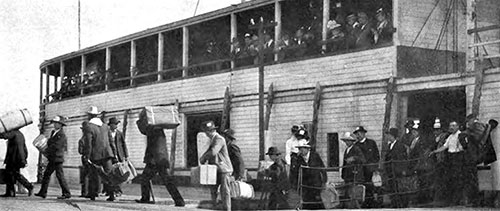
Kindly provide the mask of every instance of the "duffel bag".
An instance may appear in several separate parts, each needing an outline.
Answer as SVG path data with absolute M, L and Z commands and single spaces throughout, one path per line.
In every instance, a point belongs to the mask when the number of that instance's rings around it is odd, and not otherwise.
M 240 181 L 231 181 L 230 184 L 230 190 L 231 198 L 236 199 L 252 199 L 254 196 L 254 191 L 253 186 L 247 183 Z

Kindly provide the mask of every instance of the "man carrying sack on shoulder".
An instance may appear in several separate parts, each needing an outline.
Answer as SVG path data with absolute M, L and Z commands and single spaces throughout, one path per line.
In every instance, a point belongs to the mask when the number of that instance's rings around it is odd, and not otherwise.
M 231 210 L 231 206 L 230 185 L 230 177 L 233 171 L 233 169 L 229 155 L 225 139 L 221 135 L 217 133 L 216 129 L 217 129 L 213 121 L 204 121 L 201 126 L 201 131 L 203 131 L 211 141 L 209 147 L 205 153 L 200 157 L 200 163 L 206 163 L 208 160 L 210 164 L 217 164 L 217 184 L 220 184 L 220 188 L 221 196 L 222 201 L 224 210 Z M 215 194 L 215 200 L 216 198 L 216 187 L 215 190 L 212 190 L 212 198 Z

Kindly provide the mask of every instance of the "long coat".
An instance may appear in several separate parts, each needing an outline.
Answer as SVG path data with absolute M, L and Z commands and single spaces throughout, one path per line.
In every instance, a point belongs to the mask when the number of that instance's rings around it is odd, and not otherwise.
M 233 171 L 233 167 L 230 160 L 228 151 L 225 139 L 220 135 L 217 132 L 214 137 L 211 140 L 210 146 L 209 147 L 205 153 L 200 157 L 200 161 L 201 163 L 205 163 L 207 161 L 216 161 L 213 164 L 217 165 L 218 169 L 218 172 L 225 173 L 232 173 Z M 211 158 L 216 158 L 214 159 Z
M 385 156 L 385 170 L 387 175 L 391 178 L 405 176 L 409 173 L 408 170 L 408 164 L 405 162 L 400 162 L 408 160 L 407 146 L 399 140 L 398 139 L 391 150 L 390 148 Z
M 327 177 L 326 172 L 325 170 L 313 169 L 309 169 L 305 168 L 304 170 L 303 168 L 302 180 L 302 184 L 304 185 L 318 187 L 322 187 L 327 181 Z M 321 158 L 317 152 L 310 151 L 310 156 L 308 162 L 305 162 L 304 158 L 300 155 L 298 162 L 300 166 L 317 167 L 325 167 L 325 166 Z
M 147 164 L 157 165 L 163 165 L 169 167 L 169 159 L 166 142 L 166 137 L 164 132 L 162 128 L 156 127 L 149 125 L 143 120 L 138 120 L 136 123 L 139 130 L 142 134 L 147 136 L 147 143 L 146 150 L 143 162 Z
M 88 159 L 92 162 L 110 158 L 113 158 L 113 152 L 110 146 L 108 133 L 109 129 L 107 125 L 103 124 L 99 125 L 91 122 L 84 128 L 85 146 L 84 153 L 87 159 Z
M 355 145 L 353 145 L 349 152 L 345 151 L 344 156 L 343 163 L 343 167 L 341 171 L 342 175 L 341 175 L 343 180 L 347 182 L 354 182 L 352 181 L 362 182 L 364 177 L 363 174 L 363 168 L 358 165 L 366 163 L 366 160 L 363 154 L 363 153 L 359 147 Z M 352 157 L 353 159 L 354 157 L 354 161 L 350 163 L 346 161 L 348 160 L 347 159 Z
M 25 144 L 25 140 L 24 136 L 20 131 L 16 130 L 5 133 L 4 134 L 4 138 L 8 139 L 7 144 L 7 150 L 5 158 L 4 163 L 7 166 L 11 166 L 17 168 L 22 168 L 26 166 L 28 153 L 27 148 Z
M 365 180 L 371 180 L 373 170 L 374 172 L 378 167 L 378 163 L 380 159 L 380 156 L 379 151 L 377 145 L 375 141 L 367 138 L 362 144 L 359 140 L 354 144 L 359 147 L 363 153 L 367 164 L 372 164 L 374 165 L 366 166 L 364 168 Z
M 122 162 L 124 159 L 129 157 L 128 155 L 128 151 L 127 146 L 125 142 L 124 137 L 122 132 L 118 130 L 116 130 L 115 138 L 112 137 L 112 134 L 110 130 L 109 135 L 110 144 L 113 152 L 113 153 L 119 162 Z
M 51 137 L 48 139 L 47 144 L 47 148 L 46 152 L 49 162 L 60 163 L 64 162 L 64 155 L 67 150 L 67 138 L 63 129 L 61 128 L 58 132 L 54 134 L 55 131 L 52 131 Z

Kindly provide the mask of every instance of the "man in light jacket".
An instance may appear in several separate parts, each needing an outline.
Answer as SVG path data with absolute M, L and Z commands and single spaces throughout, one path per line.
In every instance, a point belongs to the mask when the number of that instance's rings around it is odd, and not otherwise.
M 202 123 L 201 130 L 207 135 L 210 140 L 210 145 L 206 152 L 200 157 L 200 163 L 206 163 L 207 161 L 211 164 L 215 164 L 217 167 L 217 174 L 218 180 L 217 180 L 220 185 L 221 198 L 222 200 L 224 210 L 231 210 L 231 201 L 229 185 L 229 180 L 233 170 L 228 151 L 225 139 L 221 135 L 217 133 L 216 129 L 217 129 L 213 121 L 206 121 Z M 212 198 L 214 195 L 212 192 Z

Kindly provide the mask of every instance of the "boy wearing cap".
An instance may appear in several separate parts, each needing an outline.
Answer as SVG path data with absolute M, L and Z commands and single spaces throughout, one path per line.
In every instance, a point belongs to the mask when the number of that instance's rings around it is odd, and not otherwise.
M 266 174 L 271 178 L 271 189 L 269 197 L 268 209 L 272 210 L 281 209 L 288 209 L 289 207 L 287 200 L 287 193 L 290 188 L 290 183 L 289 183 L 286 171 L 286 162 L 280 157 L 281 153 L 277 147 L 269 147 L 267 154 L 274 163 L 266 170 Z
M 230 160 L 228 151 L 225 139 L 221 135 L 217 133 L 216 129 L 217 129 L 213 121 L 206 121 L 201 124 L 201 129 L 207 136 L 211 140 L 210 145 L 206 152 L 200 157 L 200 163 L 204 163 L 209 162 L 213 164 L 217 165 L 217 184 L 220 184 L 221 200 L 222 200 L 223 208 L 228 211 L 231 210 L 231 199 L 230 195 L 229 182 L 230 176 L 233 172 L 233 168 Z M 215 201 L 216 199 L 216 187 L 212 191 L 212 200 Z
M 28 196 L 31 196 L 33 189 L 33 185 L 20 173 L 20 169 L 26 167 L 27 163 L 28 150 L 25 144 L 25 139 L 23 134 L 17 129 L 8 132 L 0 133 L 0 139 L 7 139 L 7 149 L 4 162 L 5 166 L 6 176 L 5 174 L 6 189 L 6 193 L 0 196 L 1 197 L 15 197 L 15 187 L 16 181 L 19 181 L 22 185 L 28 189 Z
M 66 126 L 63 116 L 56 116 L 50 121 L 54 124 L 54 129 L 52 132 L 50 137 L 47 142 L 47 148 L 46 152 L 48 163 L 43 176 L 41 188 L 39 192 L 34 195 L 44 198 L 46 198 L 48 186 L 50 181 L 51 176 L 54 171 L 56 172 L 56 176 L 62 191 L 62 195 L 56 198 L 61 199 L 67 199 L 71 198 L 71 194 L 64 177 L 63 166 L 64 159 L 64 155 L 67 150 L 67 139 L 62 126 Z

